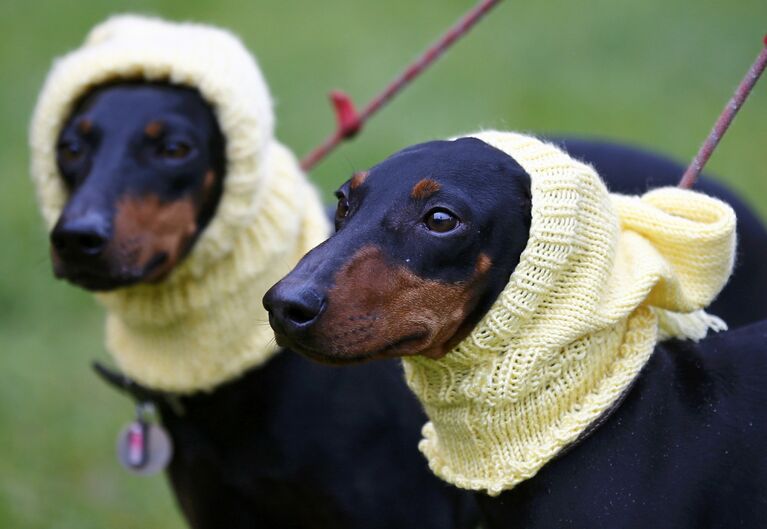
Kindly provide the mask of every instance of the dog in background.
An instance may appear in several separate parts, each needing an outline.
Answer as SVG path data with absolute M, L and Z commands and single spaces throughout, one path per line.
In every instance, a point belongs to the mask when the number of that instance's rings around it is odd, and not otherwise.
M 260 301 L 266 287 L 288 271 L 301 255 L 328 235 L 329 225 L 318 196 L 298 168 L 293 156 L 272 138 L 273 118 L 268 93 L 257 65 L 235 37 L 226 32 L 205 26 L 123 15 L 107 21 L 93 30 L 82 47 L 57 62 L 40 96 L 31 129 L 33 172 L 42 211 L 51 229 L 51 254 L 55 275 L 96 293 L 107 309 L 107 344 L 122 373 L 100 369 L 106 378 L 140 402 L 153 402 L 175 448 L 167 475 L 189 526 L 197 528 L 475 528 L 478 514 L 472 496 L 433 477 L 415 447 L 425 416 L 405 385 L 398 364 L 331 370 L 275 346 Z M 252 318 L 265 322 L 253 328 Z

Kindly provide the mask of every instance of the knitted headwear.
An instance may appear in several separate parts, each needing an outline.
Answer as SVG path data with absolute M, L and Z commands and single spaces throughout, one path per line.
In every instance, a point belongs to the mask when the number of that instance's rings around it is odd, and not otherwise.
M 330 230 L 317 194 L 301 172 L 293 156 L 273 138 L 273 112 L 269 93 L 258 66 L 238 38 L 225 30 L 199 24 L 166 22 L 159 19 L 124 14 L 105 21 L 91 31 L 82 47 L 57 60 L 47 78 L 34 111 L 30 132 L 31 170 L 43 216 L 49 228 L 54 225 L 69 195 L 56 167 L 55 150 L 58 134 L 79 98 L 97 85 L 120 80 L 162 81 L 196 88 L 212 107 L 226 140 L 226 168 L 223 193 L 215 214 L 184 261 L 160 284 L 134 286 L 98 296 L 108 309 L 107 346 L 126 375 L 149 387 L 181 393 L 209 389 L 264 361 L 276 350 L 260 299 L 267 288 L 290 270 L 302 255 L 325 238 Z
M 435 474 L 459 487 L 497 494 L 530 477 L 619 400 L 649 358 L 660 334 L 699 339 L 710 328 L 722 328 L 722 321 L 701 311 L 723 287 L 733 267 L 735 242 L 735 215 L 727 204 L 694 192 L 672 188 L 659 189 L 638 197 L 610 195 L 594 170 L 535 138 L 513 133 L 483 132 L 473 136 L 509 154 L 530 174 L 532 182 L 532 220 L 527 246 L 505 289 L 471 334 L 439 361 L 417 356 L 404 360 L 408 384 L 420 398 L 429 417 L 420 446 Z

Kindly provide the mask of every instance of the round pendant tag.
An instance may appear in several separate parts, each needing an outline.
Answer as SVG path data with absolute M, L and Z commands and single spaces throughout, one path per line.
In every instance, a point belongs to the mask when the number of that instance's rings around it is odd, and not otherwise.
M 122 466 L 133 473 L 141 475 L 151 475 L 160 472 L 166 468 L 172 456 L 172 446 L 169 436 L 160 425 L 143 423 L 136 421 L 123 428 L 118 437 L 117 448 L 118 459 Z

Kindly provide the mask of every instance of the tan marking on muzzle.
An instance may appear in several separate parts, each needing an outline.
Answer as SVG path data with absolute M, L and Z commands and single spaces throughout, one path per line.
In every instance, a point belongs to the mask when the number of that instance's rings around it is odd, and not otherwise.
M 169 202 L 162 202 L 155 194 L 141 197 L 129 196 L 118 202 L 115 220 L 113 259 L 119 260 L 122 265 L 137 270 L 142 270 L 158 255 L 164 254 L 166 258 L 162 264 L 150 272 L 146 279 L 150 281 L 160 279 L 176 266 L 197 230 L 197 208 L 192 198 L 185 198 Z
M 328 293 L 327 309 L 318 322 L 313 332 L 315 341 L 323 347 L 323 354 L 338 360 L 356 360 L 375 357 L 419 355 L 438 358 L 447 353 L 451 344 L 456 343 L 456 334 L 477 302 L 477 283 L 489 268 L 489 258 L 484 256 L 474 275 L 465 282 L 447 283 L 420 277 L 404 266 L 388 262 L 382 250 L 375 246 L 366 246 L 357 252 L 349 262 L 336 274 L 335 283 Z

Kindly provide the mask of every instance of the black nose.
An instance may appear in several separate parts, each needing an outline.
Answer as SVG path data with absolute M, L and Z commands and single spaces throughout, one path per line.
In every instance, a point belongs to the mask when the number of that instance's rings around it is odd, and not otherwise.
M 51 234 L 51 242 L 57 253 L 62 259 L 75 258 L 89 258 L 101 256 L 106 246 L 109 238 L 108 224 L 101 215 L 87 214 L 71 219 L 62 217 L 57 224 Z
M 270 323 L 276 332 L 290 332 L 306 330 L 315 323 L 324 310 L 326 305 L 324 297 L 312 288 L 302 285 L 293 285 L 284 282 L 280 282 L 269 290 L 264 297 L 263 302 L 264 306 L 269 313 Z

